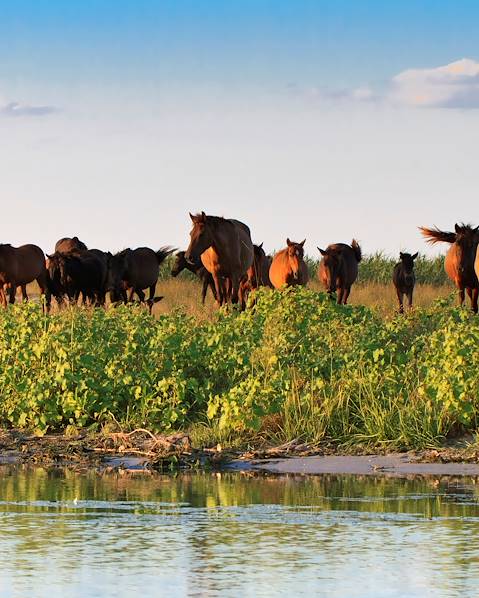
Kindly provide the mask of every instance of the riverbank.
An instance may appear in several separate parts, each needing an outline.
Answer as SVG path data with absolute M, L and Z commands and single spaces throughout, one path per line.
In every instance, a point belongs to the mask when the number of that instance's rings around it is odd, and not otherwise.
M 479 476 L 479 446 L 468 437 L 454 446 L 400 453 L 377 451 L 373 454 L 365 447 L 362 451 L 357 447 L 349 450 L 328 444 L 313 446 L 297 441 L 277 446 L 262 446 L 256 449 L 233 450 L 219 446 L 202 448 L 193 446 L 188 435 L 180 433 L 166 436 L 154 434 L 147 430 L 138 429 L 128 433 L 121 432 L 89 434 L 70 436 L 55 434 L 36 437 L 17 430 L 0 430 L 0 464 L 24 464 L 46 467 L 65 467 L 75 470 L 105 470 L 110 469 L 158 472 L 162 473 L 186 470 L 223 470 L 276 474 L 342 474 L 403 476 L 408 475 L 462 475 Z

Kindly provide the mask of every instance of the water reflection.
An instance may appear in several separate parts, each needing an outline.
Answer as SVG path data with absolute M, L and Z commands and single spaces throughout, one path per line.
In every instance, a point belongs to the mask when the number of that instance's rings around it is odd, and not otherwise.
M 66 470 L 25 469 L 0 467 L 0 595 L 39 598 L 111 596 L 247 596 L 308 595 L 360 597 L 441 596 L 474 595 L 479 579 L 479 496 L 473 479 L 392 479 L 367 476 L 251 477 L 240 474 L 203 474 L 155 477 L 89 473 L 82 476 Z

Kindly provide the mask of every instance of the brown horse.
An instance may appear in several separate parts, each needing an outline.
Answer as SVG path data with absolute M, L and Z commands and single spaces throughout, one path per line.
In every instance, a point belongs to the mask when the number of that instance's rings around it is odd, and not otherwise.
M 45 262 L 45 256 L 42 250 L 36 245 L 28 244 L 17 248 L 13 247 L 9 244 L 1 244 L 0 249 L 0 301 L 5 308 L 7 305 L 7 299 L 6 292 L 8 292 L 9 301 L 12 305 L 15 301 L 16 291 L 17 287 L 21 287 L 23 299 L 28 300 L 26 285 L 36 280 L 40 288 L 41 294 L 45 296 L 47 309 L 50 309 L 50 294 L 48 284 L 48 277 Z
M 269 276 L 269 270 L 272 260 L 271 256 L 267 256 L 263 248 L 263 242 L 259 245 L 254 244 L 253 247 L 254 256 L 252 265 L 248 268 L 246 278 L 241 283 L 240 288 L 240 292 L 245 296 L 263 286 L 273 288 Z
M 337 292 L 337 304 L 346 304 L 350 293 L 351 287 L 357 278 L 358 274 L 358 265 L 362 258 L 361 248 L 355 239 L 353 239 L 351 245 L 340 243 L 329 245 L 324 251 L 318 247 L 319 252 L 323 256 L 318 267 L 318 278 L 330 294 Z
M 441 231 L 436 228 L 431 229 L 420 226 L 420 231 L 429 243 L 447 242 L 451 245 L 445 257 L 444 267 L 448 277 L 452 280 L 459 291 L 459 301 L 461 306 L 463 305 L 466 291 L 470 299 L 472 309 L 476 314 L 478 311 L 478 305 L 479 283 L 474 267 L 479 239 L 479 227 L 473 228 L 472 226 L 463 224 L 459 226 L 456 222 L 455 227 L 455 232 L 449 232 Z
M 393 272 L 393 283 L 395 287 L 399 304 L 399 313 L 404 313 L 403 298 L 405 294 L 408 298 L 409 308 L 412 308 L 413 300 L 413 294 L 415 283 L 414 264 L 414 260 L 418 257 L 418 253 L 412 254 L 400 252 L 400 262 L 395 265 Z
M 87 250 L 87 246 L 76 236 L 72 238 L 66 237 L 61 239 L 56 242 L 55 246 L 55 252 L 62 253 L 68 253 Z
M 269 279 L 274 288 L 278 289 L 284 286 L 306 285 L 309 279 L 308 267 L 304 261 L 304 246 L 306 239 L 299 243 L 294 242 L 287 238 L 287 248 L 280 251 L 274 256 L 269 269 Z
M 253 262 L 253 244 L 251 240 L 250 229 L 240 221 L 213 216 L 207 216 L 203 211 L 200 215 L 190 215 L 193 225 L 190 235 L 190 243 L 184 257 L 193 264 L 200 258 L 206 270 L 212 274 L 219 304 L 221 305 L 227 302 L 230 295 L 232 303 L 236 303 L 240 300 L 241 308 L 245 309 L 245 298 L 242 288 L 240 293 L 240 282 L 246 278 L 247 271 Z M 227 288 L 227 280 L 230 280 L 231 294 Z
M 149 298 L 147 302 L 151 314 L 153 304 L 160 301 L 163 297 L 155 297 L 156 284 L 158 280 L 160 264 L 175 250 L 169 247 L 164 247 L 157 251 L 146 247 L 142 247 L 133 250 L 128 248 L 110 257 L 107 280 L 107 289 L 113 302 L 123 300 L 123 302 L 132 301 L 135 293 L 141 303 L 145 303 L 145 296 L 144 289 L 149 289 Z

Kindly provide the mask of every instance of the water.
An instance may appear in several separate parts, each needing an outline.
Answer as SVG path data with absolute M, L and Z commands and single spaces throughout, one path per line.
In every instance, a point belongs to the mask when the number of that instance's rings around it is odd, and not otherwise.
M 0 596 L 24 598 L 203 596 L 249 596 L 400 597 L 479 596 L 479 494 L 473 479 L 427 478 L 409 480 L 353 476 L 279 477 L 253 477 L 243 474 L 200 474 L 177 477 L 88 473 L 82 476 L 68 471 L 0 467 Z

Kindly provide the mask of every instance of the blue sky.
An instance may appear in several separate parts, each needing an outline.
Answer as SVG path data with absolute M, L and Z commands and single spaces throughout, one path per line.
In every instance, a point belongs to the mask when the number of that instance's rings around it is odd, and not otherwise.
M 479 125 L 479 52 L 477 30 L 479 7 L 475 2 L 408 1 L 398 2 L 317 1 L 165 2 L 37 1 L 0 2 L 0 134 L 9 141 L 0 147 L 0 196 L 8 223 L 2 241 L 16 244 L 33 241 L 50 251 L 57 237 L 76 233 L 92 246 L 115 249 L 127 246 L 172 244 L 182 247 L 188 242 L 189 212 L 199 210 L 244 220 L 251 226 L 253 237 L 271 249 L 283 246 L 286 238 L 307 239 L 307 251 L 314 256 L 317 246 L 358 237 L 367 252 L 383 249 L 392 255 L 403 249 L 430 251 L 417 234 L 417 226 L 435 224 L 450 229 L 456 220 L 478 222 L 476 203 L 479 175 L 476 160 Z

